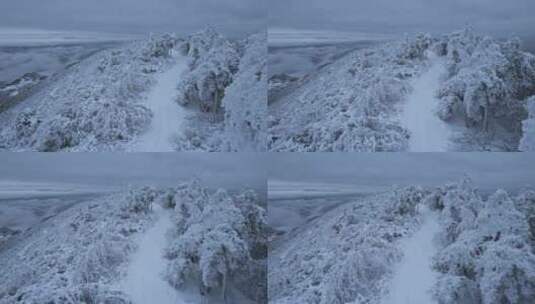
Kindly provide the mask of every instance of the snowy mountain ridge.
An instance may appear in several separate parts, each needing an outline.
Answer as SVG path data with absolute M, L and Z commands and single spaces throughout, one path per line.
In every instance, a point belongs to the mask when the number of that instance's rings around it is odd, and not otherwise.
M 172 225 L 167 233 L 161 237 L 167 243 L 168 249 L 162 246 L 159 258 L 170 263 L 165 277 L 161 273 L 161 284 L 178 289 L 182 287 L 179 280 L 183 279 L 193 283 L 195 296 L 206 299 L 210 303 L 222 303 L 223 299 L 218 290 L 226 291 L 226 298 L 236 303 L 253 303 L 265 300 L 266 246 L 265 239 L 265 209 L 260 206 L 255 192 L 251 191 L 230 195 L 221 189 L 215 193 L 210 193 L 196 180 L 169 188 L 136 187 L 71 207 L 21 235 L 13 237 L 0 253 L 0 279 L 3 283 L 0 288 L 0 303 L 106 303 L 123 304 L 132 303 L 132 295 L 121 283 L 127 277 L 132 255 L 139 250 L 139 237 L 160 221 L 159 217 L 166 213 L 171 220 Z M 181 264 L 187 257 L 188 265 Z M 190 254 L 199 258 L 190 260 Z M 153 213 L 153 208 L 160 210 Z M 200 273 L 201 279 L 196 281 Z
M 231 145 L 232 138 L 227 140 L 226 136 L 233 132 L 249 132 L 247 128 L 257 129 L 260 123 L 233 112 L 226 117 L 230 120 L 246 119 L 235 123 L 241 127 L 226 130 L 222 122 L 225 90 L 233 81 L 240 68 L 240 47 L 226 39 L 213 30 L 209 29 L 182 39 L 169 35 L 153 35 L 149 38 L 100 52 L 71 67 L 48 86 L 26 100 L 18 103 L 0 114 L 0 149 L 14 151 L 93 151 L 128 150 L 129 144 L 148 128 L 154 115 L 143 102 L 147 97 L 147 92 L 155 85 L 155 75 L 170 68 L 174 63 L 173 53 L 181 52 L 190 58 L 190 69 L 183 80 L 177 75 L 177 92 L 179 102 L 184 105 L 190 103 L 197 104 L 201 111 L 213 113 L 216 118 L 203 122 L 202 116 L 195 115 L 188 122 L 189 127 L 177 140 L 177 150 L 239 150 L 242 146 Z M 262 93 L 257 91 L 263 88 L 259 86 L 254 88 L 243 88 L 256 92 L 248 97 L 255 99 L 245 103 L 254 109 L 263 107 Z M 224 104 L 229 108 L 241 101 L 235 97 L 228 97 Z M 262 144 L 254 142 L 246 145 L 263 150 Z M 261 39 L 254 40 L 267 45 L 267 41 Z M 254 50 L 245 46 L 244 50 Z M 252 119 L 260 119 L 257 114 Z M 255 142 L 261 139 L 253 138 Z M 247 79 L 243 77 L 238 81 Z
M 296 90 L 270 106 L 268 149 L 272 151 L 406 151 L 411 133 L 399 121 L 399 114 L 409 93 L 414 89 L 409 81 L 420 75 L 431 66 L 427 53 L 431 52 L 445 60 L 446 71 L 435 94 L 441 101 L 434 112 L 453 130 L 452 145 L 454 150 L 485 150 L 518 151 L 521 136 L 531 136 L 531 131 L 522 131 L 522 122 L 527 116 L 526 100 L 535 94 L 535 55 L 521 51 L 518 40 L 504 42 L 476 34 L 469 29 L 438 37 L 423 34 L 378 46 L 352 52 L 308 79 Z
M 516 196 L 510 196 L 503 190 L 499 190 L 487 199 L 483 199 L 469 179 L 436 188 L 404 187 L 343 205 L 306 224 L 287 236 L 283 242 L 278 241 L 275 248 L 270 248 L 268 276 L 270 303 L 357 303 L 378 304 L 399 302 L 384 302 L 391 291 L 391 282 L 395 277 L 396 266 L 403 261 L 403 241 L 415 235 L 427 221 L 437 221 L 438 232 L 433 238 L 434 244 L 420 244 L 421 248 L 433 246 L 436 252 L 430 265 L 421 265 L 434 273 L 437 278 L 430 290 L 413 289 L 401 291 L 408 298 L 398 299 L 404 301 L 418 299 L 417 293 L 430 293 L 434 301 L 442 304 L 467 303 L 497 304 L 502 303 L 529 304 L 535 296 L 535 212 L 535 196 L 533 191 L 523 191 Z M 406 276 L 405 281 L 414 279 Z M 426 209 L 434 215 L 429 216 Z M 414 269 L 418 276 L 420 270 Z

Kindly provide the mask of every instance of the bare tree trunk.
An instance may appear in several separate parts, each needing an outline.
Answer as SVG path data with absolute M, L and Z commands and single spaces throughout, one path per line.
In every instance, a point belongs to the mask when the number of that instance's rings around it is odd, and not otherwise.
M 223 281 L 222 285 L 223 291 L 223 300 L 225 304 L 227 304 L 227 273 L 223 274 Z
M 214 93 L 214 97 L 213 108 L 214 106 L 213 113 L 213 118 L 212 116 L 213 122 L 215 122 L 217 121 L 217 117 L 219 108 L 219 93 L 217 87 L 216 90 Z
M 228 260 L 226 247 L 223 246 L 223 252 L 225 264 L 225 272 L 223 275 L 223 280 L 222 284 L 223 290 L 223 300 L 225 304 L 229 304 L 227 302 L 227 278 L 229 270 Z
M 208 289 L 204 284 L 202 281 L 202 278 L 200 278 L 199 287 L 199 292 L 202 298 L 202 304 L 208 304 Z

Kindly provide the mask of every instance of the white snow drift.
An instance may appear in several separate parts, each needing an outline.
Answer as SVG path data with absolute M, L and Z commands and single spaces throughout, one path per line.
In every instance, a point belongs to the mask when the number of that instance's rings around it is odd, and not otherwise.
M 432 53 L 428 53 L 430 62 L 430 66 L 428 70 L 414 80 L 412 84 L 413 90 L 407 97 L 407 102 L 403 106 L 401 119 L 403 124 L 409 132 L 410 136 L 408 150 L 414 152 L 442 152 L 447 151 L 449 142 L 450 130 L 446 123 L 438 117 L 437 111 L 440 101 L 436 96 L 440 83 L 440 78 L 444 76 L 445 72 L 445 66 L 442 60 Z
M 175 150 L 173 143 L 174 138 L 182 131 L 181 126 L 185 123 L 186 117 L 185 109 L 181 106 L 175 103 L 174 100 L 176 93 L 176 84 L 187 68 L 187 59 L 183 57 L 179 57 L 173 67 L 159 75 L 156 80 L 156 85 L 151 89 L 146 102 L 147 107 L 153 112 L 153 118 L 147 131 L 141 135 L 139 139 L 134 144 L 133 150 L 140 152 L 171 152 Z

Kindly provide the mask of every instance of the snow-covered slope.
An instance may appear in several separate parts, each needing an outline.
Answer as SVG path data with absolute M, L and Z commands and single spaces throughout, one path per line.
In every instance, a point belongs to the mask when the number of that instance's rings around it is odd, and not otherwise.
M 225 110 L 225 133 L 228 139 L 229 150 L 234 151 L 265 151 L 267 135 L 266 128 L 267 104 L 267 52 L 266 43 L 267 39 L 265 33 L 261 33 L 250 36 L 245 43 L 244 54 L 240 62 L 239 70 L 233 82 L 226 91 L 222 103 Z
M 535 295 L 535 196 L 535 191 L 525 191 L 512 198 L 504 190 L 499 190 L 487 199 L 483 199 L 468 178 L 433 190 L 416 187 L 402 188 L 343 205 L 298 228 L 279 239 L 270 250 L 268 279 L 270 303 L 339 303 L 372 304 L 387 303 L 494 304 L 507 303 L 530 304 Z
M 419 37 L 414 40 L 390 43 L 350 53 L 309 78 L 302 86 L 270 106 L 268 150 L 277 151 L 398 151 L 407 149 L 409 133 L 397 120 L 397 107 L 399 103 L 410 90 L 410 78 L 419 74 L 425 65 L 424 51 L 428 43 L 425 37 Z
M 138 187 L 79 204 L 47 220 L 25 233 L 13 237 L 0 252 L 0 304 L 23 303 L 96 303 L 143 304 L 153 301 L 160 303 L 202 303 L 224 304 L 224 298 L 238 304 L 266 303 L 266 265 L 265 210 L 258 202 L 255 192 L 247 191 L 237 195 L 229 195 L 222 189 L 213 194 L 201 186 L 197 180 L 170 188 Z M 188 289 L 180 282 L 189 282 Z
M 268 281 L 270 303 L 276 304 L 289 303 L 317 303 L 321 304 L 356 303 L 378 303 L 396 263 L 402 256 L 402 252 L 398 246 L 400 239 L 411 234 L 418 226 L 416 205 L 421 201 L 423 193 L 420 188 L 397 189 L 391 192 L 368 197 L 351 203 L 347 203 L 325 214 L 288 234 L 285 241 L 277 241 L 277 247 L 270 248 Z
M 411 137 L 421 136 L 400 120 L 400 114 L 404 110 L 409 93 L 419 94 L 418 81 L 411 81 L 435 66 L 425 53 L 432 52 L 444 62 L 446 70 L 435 89 L 426 96 L 427 101 L 425 113 L 430 114 L 434 121 L 451 129 L 451 142 L 446 149 L 458 151 L 491 150 L 506 151 L 517 150 L 522 133 L 521 122 L 527 117 L 526 99 L 535 94 L 535 56 L 522 51 L 517 40 L 504 42 L 476 34 L 469 29 L 440 37 L 422 35 L 379 46 L 353 52 L 321 70 L 306 81 L 292 93 L 270 105 L 268 149 L 274 151 L 404 151 L 410 149 Z M 429 133 L 438 132 L 437 137 L 444 137 L 444 127 L 424 127 Z
M 261 49 L 267 45 L 265 35 L 252 36 L 244 42 L 235 43 L 230 41 L 210 28 L 182 39 L 169 35 L 155 36 L 98 53 L 70 67 L 65 71 L 51 77 L 45 86 L 28 99 L 22 101 L 0 114 L 0 149 L 14 151 L 100 151 L 133 150 L 137 142 L 147 143 L 147 138 L 142 137 L 148 133 L 149 145 L 158 145 L 158 148 L 148 148 L 142 143 L 142 150 L 233 151 L 264 150 L 264 114 L 266 90 L 261 72 L 265 67 L 265 56 Z M 185 116 L 183 106 L 194 108 Z M 181 66 L 180 72 L 169 68 Z M 186 57 L 172 56 L 180 53 Z M 169 102 L 176 97 L 177 103 Z M 251 78 L 246 76 L 258 72 Z M 250 58 L 260 59 L 258 63 Z
M 101 52 L 73 66 L 62 75 L 57 76 L 57 80 L 27 100 L 18 104 L 0 115 L 0 125 L 2 129 L 0 136 L 0 147 L 10 150 L 23 150 L 56 151 L 60 150 L 77 151 L 119 149 L 120 145 L 132 139 L 147 127 L 151 119 L 151 111 L 142 104 L 146 91 L 154 84 L 154 73 L 169 65 L 168 52 L 177 40 L 169 36 L 164 36 L 136 42 L 117 48 Z
M 119 291 L 108 288 L 119 275 L 121 268 L 128 262 L 128 255 L 135 249 L 132 236 L 143 230 L 151 221 L 151 217 L 144 213 L 139 213 L 128 211 L 126 196 L 122 194 L 117 194 L 78 205 L 69 209 L 42 223 L 23 235 L 19 236 L 20 240 L 0 253 L 0 282 L 0 303 L 10 304 L 19 302 L 24 303 L 70 303 L 116 301 L 116 303 L 126 303 L 127 296 Z

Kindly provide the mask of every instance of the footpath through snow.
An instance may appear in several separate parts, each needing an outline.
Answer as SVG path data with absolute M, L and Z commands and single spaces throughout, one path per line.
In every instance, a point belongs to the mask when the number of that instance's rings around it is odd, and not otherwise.
M 153 113 L 153 117 L 149 128 L 138 140 L 134 145 L 133 150 L 140 152 L 174 152 L 172 141 L 173 136 L 180 132 L 181 125 L 185 118 L 185 109 L 174 101 L 177 92 L 176 88 L 181 76 L 187 68 L 187 59 L 184 57 L 177 57 L 177 63 L 172 68 L 158 76 L 157 83 L 148 96 L 147 104 L 149 108 Z
M 431 289 L 436 280 L 436 273 L 431 269 L 432 258 L 437 251 L 433 243 L 433 238 L 440 230 L 438 219 L 435 214 L 426 207 L 423 207 L 424 221 L 419 231 L 410 237 L 402 241 L 401 247 L 404 255 L 403 259 L 396 269 L 390 286 L 389 295 L 384 300 L 382 304 L 433 304 L 437 302 L 432 299 Z
M 404 126 L 410 131 L 409 146 L 409 151 L 418 152 L 440 152 L 447 151 L 450 133 L 449 128 L 445 122 L 440 119 L 436 113 L 439 101 L 435 94 L 440 86 L 440 78 L 445 72 L 445 64 L 441 59 L 432 52 L 428 52 L 427 56 L 431 62 L 431 68 L 413 81 L 413 91 L 408 97 L 401 116 L 401 120 Z
M 165 234 L 172 226 L 172 222 L 168 213 L 160 206 L 154 203 L 154 212 L 158 215 L 157 223 L 138 238 L 138 248 L 131 258 L 131 262 L 128 267 L 127 274 L 121 285 L 122 290 L 131 297 L 133 304 L 144 304 L 148 303 L 169 304 L 191 304 L 201 302 L 185 295 L 176 290 L 163 279 L 163 273 L 167 264 L 163 256 L 163 251 L 167 243 Z

